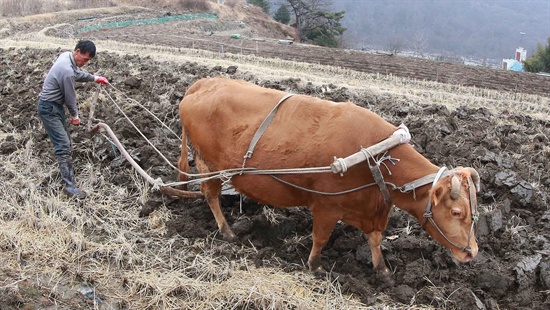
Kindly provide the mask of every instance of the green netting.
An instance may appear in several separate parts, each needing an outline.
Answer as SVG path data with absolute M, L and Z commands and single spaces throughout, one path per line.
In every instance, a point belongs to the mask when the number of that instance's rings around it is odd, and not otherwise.
M 201 13 L 199 14 L 185 14 L 173 16 L 166 16 L 158 18 L 143 19 L 137 20 L 129 20 L 117 22 L 113 22 L 102 24 L 89 26 L 76 30 L 74 34 L 79 34 L 85 32 L 94 31 L 106 28 L 118 28 L 136 25 L 142 25 L 155 24 L 181 20 L 209 19 L 216 19 L 217 15 L 205 13 Z

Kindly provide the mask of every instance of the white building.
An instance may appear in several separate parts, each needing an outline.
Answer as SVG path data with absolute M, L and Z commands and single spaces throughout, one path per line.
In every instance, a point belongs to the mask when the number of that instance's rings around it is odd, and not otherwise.
M 526 60 L 527 56 L 527 50 L 521 47 L 517 47 L 519 48 L 516 48 L 515 58 L 513 59 L 503 59 L 502 63 L 502 67 L 504 70 L 523 71 L 523 62 Z

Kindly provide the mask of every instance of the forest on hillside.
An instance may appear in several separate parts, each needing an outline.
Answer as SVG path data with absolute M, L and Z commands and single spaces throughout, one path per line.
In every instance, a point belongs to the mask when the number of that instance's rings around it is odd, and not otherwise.
M 520 1 L 507 1 L 393 0 L 386 1 L 376 0 L 365 0 L 359 1 L 339 0 L 333 2 L 333 10 L 346 10 L 346 15 L 342 25 L 348 28 L 346 32 L 354 48 L 375 47 L 388 49 L 393 46 L 401 47 L 405 50 L 421 53 L 433 53 L 497 59 L 514 57 L 515 49 L 520 46 L 528 49 L 528 54 L 533 55 L 537 42 L 544 43 L 550 34 L 550 0 Z

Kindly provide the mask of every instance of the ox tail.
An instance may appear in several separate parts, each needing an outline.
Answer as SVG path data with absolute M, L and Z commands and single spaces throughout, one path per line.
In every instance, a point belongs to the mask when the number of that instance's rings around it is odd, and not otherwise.
M 178 175 L 178 181 L 183 182 L 189 180 L 188 176 L 183 173 L 189 173 L 190 169 L 188 158 L 188 153 L 187 136 L 185 130 L 185 128 L 182 124 L 182 135 L 181 139 L 182 143 L 181 144 L 181 152 L 180 157 L 178 161 L 178 168 L 180 171 Z
M 178 161 L 178 168 L 180 171 L 178 175 L 178 181 L 184 182 L 190 179 L 186 173 L 189 173 L 190 169 L 188 158 L 188 153 L 187 138 L 184 127 L 182 127 L 182 144 L 180 157 Z M 188 191 L 186 185 L 182 185 L 178 187 L 180 188 L 175 188 L 167 186 L 161 187 L 160 192 L 166 195 L 173 196 L 183 198 L 200 198 L 204 196 L 202 192 L 198 191 Z

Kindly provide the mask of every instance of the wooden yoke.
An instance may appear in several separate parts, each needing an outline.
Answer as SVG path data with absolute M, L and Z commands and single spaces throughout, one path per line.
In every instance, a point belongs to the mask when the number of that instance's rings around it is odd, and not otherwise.
M 369 156 L 374 156 L 386 151 L 400 144 L 408 143 L 411 138 L 408 128 L 402 123 L 395 132 L 388 138 L 378 143 L 349 156 L 345 158 L 334 158 L 334 161 L 331 165 L 331 169 L 333 173 L 340 173 L 341 176 L 346 172 L 348 168 L 365 161 L 368 160 Z

